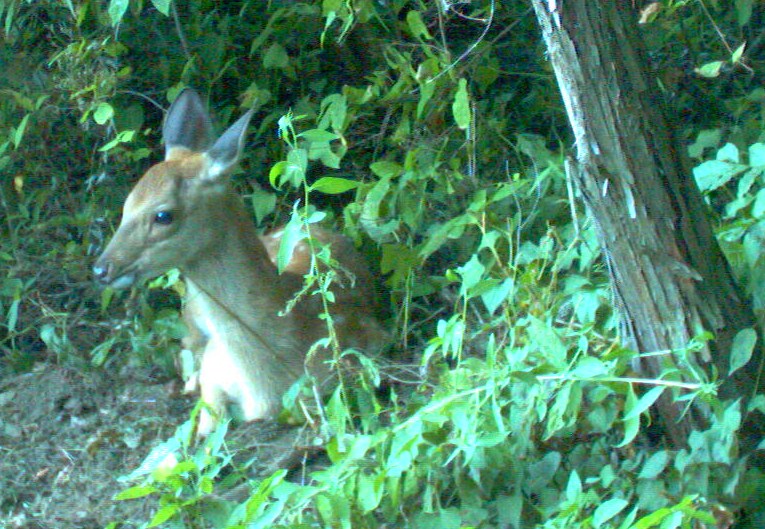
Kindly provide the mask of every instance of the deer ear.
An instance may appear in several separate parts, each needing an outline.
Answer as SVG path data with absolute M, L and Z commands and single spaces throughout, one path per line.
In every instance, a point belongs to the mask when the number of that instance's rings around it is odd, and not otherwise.
M 170 158 L 172 149 L 183 148 L 195 152 L 203 152 L 210 146 L 213 133 L 213 127 L 207 111 L 198 93 L 192 89 L 186 89 L 177 96 L 169 110 L 163 128 L 163 137 L 165 144 L 165 153 L 166 159 Z
M 207 178 L 212 179 L 216 179 L 229 172 L 238 161 L 242 152 L 247 128 L 253 114 L 253 110 L 249 110 L 224 132 L 221 136 L 206 153 L 209 163 L 207 174 Z

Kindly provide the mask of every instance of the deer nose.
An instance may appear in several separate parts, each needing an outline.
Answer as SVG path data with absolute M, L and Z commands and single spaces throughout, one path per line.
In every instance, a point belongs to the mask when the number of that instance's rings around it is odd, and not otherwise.
M 92 269 L 94 277 L 98 282 L 104 283 L 108 282 L 108 278 L 111 268 L 111 263 L 98 261 L 93 267 Z

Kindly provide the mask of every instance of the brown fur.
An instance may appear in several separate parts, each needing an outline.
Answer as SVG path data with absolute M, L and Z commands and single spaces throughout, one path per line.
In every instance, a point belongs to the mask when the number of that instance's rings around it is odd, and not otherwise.
M 329 373 L 323 357 L 306 364 L 306 354 L 315 342 L 327 335 L 326 322 L 318 318 L 323 309 L 319 296 L 306 296 L 288 314 L 278 316 L 302 285 L 302 276 L 311 266 L 310 246 L 304 241 L 299 243 L 284 274 L 278 275 L 274 262 L 281 238 L 272 235 L 258 236 L 249 213 L 226 177 L 236 159 L 231 153 L 240 148 L 249 115 L 244 117 L 215 143 L 208 153 L 172 144 L 183 141 L 186 126 L 206 127 L 208 118 L 200 113 L 201 104 L 194 94 L 184 93 L 180 109 L 171 108 L 166 129 L 167 159 L 149 169 L 127 198 L 121 225 L 93 269 L 99 280 L 120 289 L 173 268 L 180 268 L 187 285 L 184 313 L 190 331 L 183 343 L 200 358 L 199 385 L 202 398 L 211 410 L 202 414 L 197 432 L 207 435 L 231 405 L 238 407 L 245 421 L 272 417 L 280 410 L 282 393 L 307 370 L 324 381 Z M 341 345 L 377 353 L 388 337 L 378 318 L 373 276 L 347 238 L 314 226 L 310 236 L 319 244 L 327 244 L 345 272 L 332 286 L 337 300 L 329 307 Z M 173 222 L 157 223 L 157 212 L 171 212 Z M 203 139 L 202 130 L 188 136 Z

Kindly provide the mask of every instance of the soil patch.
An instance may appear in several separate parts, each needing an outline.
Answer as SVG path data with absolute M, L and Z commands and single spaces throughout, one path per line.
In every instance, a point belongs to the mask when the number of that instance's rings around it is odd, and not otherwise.
M 147 502 L 114 502 L 112 497 L 127 486 L 116 479 L 137 467 L 152 447 L 170 437 L 177 426 L 187 418 L 193 399 L 178 394 L 173 383 L 153 378 L 145 373 L 116 377 L 103 371 L 83 372 L 51 365 L 39 365 L 32 372 L 0 380 L 0 528 L 101 528 L 113 520 L 146 520 L 150 518 Z

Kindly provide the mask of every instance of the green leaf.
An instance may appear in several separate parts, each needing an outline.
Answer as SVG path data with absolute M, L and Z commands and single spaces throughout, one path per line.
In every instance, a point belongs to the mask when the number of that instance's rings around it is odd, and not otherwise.
M 742 27 L 748 24 L 751 18 L 754 0 L 735 0 L 735 5 L 738 25 Z
M 719 76 L 721 69 L 724 64 L 724 61 L 715 61 L 705 64 L 700 67 L 694 69 L 695 72 L 702 77 L 709 78 L 715 78 Z
M 757 339 L 757 334 L 755 330 L 751 328 L 745 328 L 738 332 L 734 338 L 732 346 L 731 354 L 729 376 L 748 363 L 751 358 Z
M 108 9 L 108 13 L 114 26 L 120 23 L 129 5 L 129 0 L 110 0 Z
M 297 135 L 303 138 L 308 141 L 313 142 L 327 142 L 335 140 L 340 138 L 340 136 L 334 133 L 325 130 L 317 129 L 312 129 L 301 133 Z
M 93 117 L 95 122 L 100 125 L 103 125 L 113 117 L 114 113 L 113 107 L 107 103 L 101 101 L 98 105 L 93 113 Z
M 493 315 L 503 302 L 504 302 L 510 298 L 515 286 L 514 278 L 507 278 L 489 290 L 481 294 L 481 298 L 488 312 Z
M 279 43 L 274 43 L 266 52 L 263 58 L 263 67 L 267 69 L 284 69 L 288 67 L 289 63 L 289 57 L 285 49 Z
M 731 62 L 734 64 L 738 63 L 743 55 L 746 45 L 746 43 L 742 43 L 733 53 L 731 58 Z
M 658 399 L 665 389 L 665 387 L 660 385 L 653 388 L 640 397 L 640 399 L 635 402 L 634 406 L 625 407 L 625 413 L 624 420 L 632 419 L 641 415 Z
M 703 130 L 699 133 L 695 142 L 688 147 L 689 156 L 693 158 L 701 158 L 705 149 L 711 148 L 715 148 L 719 145 L 722 135 L 721 129 L 710 129 L 708 130 Z
M 112 149 L 121 143 L 128 143 L 132 141 L 135 134 L 135 131 L 132 130 L 123 131 L 118 133 L 116 137 L 105 145 L 98 149 L 100 153 L 108 151 Z
M 600 359 L 593 357 L 583 357 L 576 365 L 571 374 L 580 378 L 594 378 L 603 375 L 607 373 L 607 367 Z
M 165 16 L 169 16 L 169 12 L 170 4 L 171 0 L 151 0 L 156 9 Z
M 304 239 L 307 235 L 304 229 L 302 218 L 298 211 L 298 204 L 294 206 L 290 221 L 284 227 L 280 246 L 277 255 L 277 268 L 280 273 L 287 268 L 292 257 L 294 249 L 299 242 Z
M 638 476 L 641 479 L 656 479 L 666 467 L 666 466 L 669 461 L 669 457 L 667 451 L 659 451 L 651 456 L 644 465 L 643 468 Z
M 155 514 L 150 523 L 147 527 L 155 527 L 167 521 L 175 515 L 180 509 L 180 505 L 173 503 L 163 506 L 156 514 Z
M 460 295 L 467 299 L 471 290 L 482 278 L 485 272 L 485 268 L 478 258 L 476 254 L 473 254 L 470 260 L 462 266 L 456 269 L 462 279 L 462 284 L 460 288 Z
M 155 487 L 147 485 L 139 485 L 124 490 L 114 496 L 113 499 L 117 501 L 141 498 L 149 495 L 154 493 L 158 491 Z
M 406 16 L 407 25 L 413 37 L 428 40 L 432 39 L 432 37 L 428 31 L 419 11 L 413 10 L 409 10 Z
M 13 139 L 14 147 L 18 148 L 24 135 L 27 125 L 29 118 L 29 113 L 22 118 L 20 124 L 16 128 L 13 135 Z
M 566 499 L 570 502 L 576 502 L 579 496 L 583 491 L 581 479 L 576 471 L 577 470 L 573 470 L 570 475 L 566 489 Z
M 274 212 L 276 208 L 276 195 L 263 189 L 259 186 L 253 188 L 251 199 L 252 201 L 253 210 L 255 214 L 257 224 L 260 225 L 265 217 Z
M 621 498 L 612 498 L 600 504 L 595 510 L 593 517 L 593 527 L 598 528 L 621 512 L 628 504 L 628 502 Z
M 287 162 L 283 160 L 278 162 L 273 165 L 269 172 L 269 181 L 273 188 L 278 188 L 280 183 L 281 182 L 277 182 L 277 179 L 284 174 L 287 166 Z
M 765 166 L 765 143 L 753 143 L 749 148 L 749 166 Z
M 735 144 L 731 143 L 725 143 L 717 152 L 716 156 L 716 160 L 738 164 L 740 161 L 740 153 L 738 148 Z
M 340 194 L 356 188 L 360 185 L 359 182 L 347 179 L 336 177 L 322 177 L 316 181 L 313 185 L 310 186 L 310 191 L 318 191 L 325 194 Z
M 388 161 L 378 161 L 380 162 L 375 162 L 370 165 L 370 170 L 377 176 L 381 178 L 394 178 L 399 176 L 403 173 L 404 169 L 400 164 Z
M 729 182 L 731 179 L 747 170 L 748 166 L 719 160 L 710 160 L 697 166 L 693 169 L 693 173 L 700 190 L 704 193 L 715 190 Z
M 631 410 L 635 407 L 637 400 L 632 384 L 629 384 L 627 394 L 625 401 L 625 415 L 623 419 L 624 425 L 624 439 L 615 447 L 619 448 L 627 445 L 633 441 L 639 431 L 640 421 L 640 414 L 632 414 Z
M 471 115 L 469 99 L 467 88 L 467 81 L 462 77 L 459 81 L 459 86 L 452 105 L 452 110 L 456 124 L 460 129 L 465 130 L 469 127 L 471 119 Z

